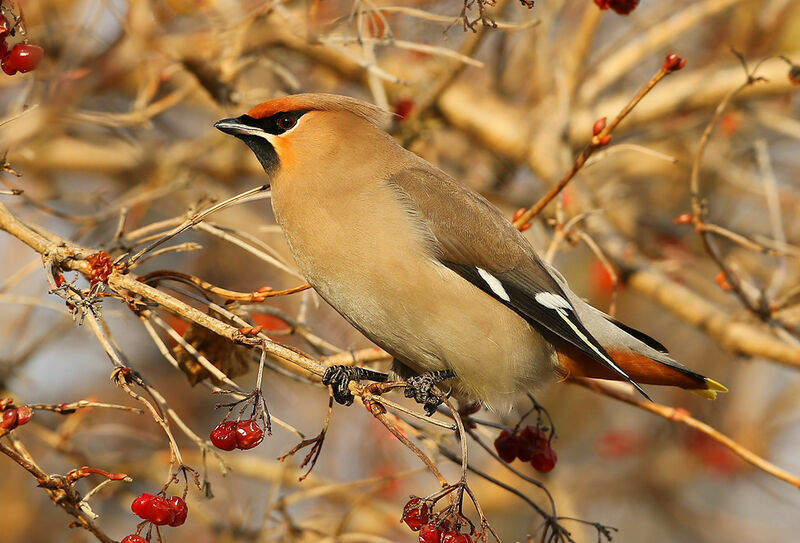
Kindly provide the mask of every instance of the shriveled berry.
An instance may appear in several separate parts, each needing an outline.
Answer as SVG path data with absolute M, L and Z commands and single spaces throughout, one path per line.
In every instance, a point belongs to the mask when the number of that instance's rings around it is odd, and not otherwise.
M 12 430 L 17 426 L 18 420 L 18 410 L 15 408 L 4 410 L 2 416 L 2 421 L 0 421 L 0 428 L 8 430 Z
M 132 512 L 141 518 L 147 519 L 146 512 L 147 506 L 154 497 L 155 499 L 155 495 L 147 493 L 142 493 L 132 502 L 131 507 Z
M 146 539 L 137 534 L 132 534 L 125 537 L 121 540 L 121 543 L 147 543 Z
M 100 251 L 87 256 L 86 259 L 91 267 L 91 277 L 90 284 L 93 286 L 98 283 L 106 282 L 113 269 L 113 264 L 109 254 L 105 251 Z
M 221 450 L 230 451 L 237 448 L 236 427 L 236 423 L 232 421 L 222 421 L 210 432 L 210 439 L 213 445 Z
M 38 45 L 23 43 L 18 43 L 3 57 L 2 61 L 3 71 L 10 75 L 15 75 L 6 71 L 6 66 L 15 73 L 18 72 L 26 73 L 35 69 L 43 57 L 44 53 L 44 49 Z
M 534 469 L 540 472 L 545 473 L 550 472 L 555 466 L 557 462 L 557 455 L 553 448 L 548 447 L 534 455 L 531 461 L 531 464 Z
M 442 538 L 441 543 L 472 543 L 472 538 L 468 534 L 464 534 L 453 531 L 451 531 L 444 534 Z
M 433 524 L 427 524 L 422 526 L 419 532 L 419 543 L 441 543 L 442 531 Z
M 502 460 L 507 463 L 511 463 L 517 458 L 519 447 L 519 437 L 516 433 L 512 433 L 507 430 L 503 430 L 494 442 L 495 449 Z
M 168 502 L 172 508 L 174 513 L 174 520 L 168 524 L 174 528 L 185 523 L 188 512 L 188 508 L 185 502 L 181 497 L 175 496 L 169 498 Z
M 429 521 L 429 507 L 424 501 L 419 498 L 413 498 L 408 501 L 404 507 L 402 521 L 405 522 L 412 531 L 418 531 Z
M 168 525 L 175 521 L 175 512 L 167 499 L 161 496 L 154 496 L 148 503 L 145 508 L 145 518 L 158 526 Z
M 247 419 L 236 423 L 236 443 L 238 448 L 245 450 L 250 449 L 260 444 L 264 436 L 264 432 L 253 419 Z

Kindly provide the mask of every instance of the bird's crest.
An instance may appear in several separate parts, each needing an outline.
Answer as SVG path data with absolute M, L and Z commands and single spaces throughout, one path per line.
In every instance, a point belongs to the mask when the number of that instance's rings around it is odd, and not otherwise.
M 377 106 L 351 97 L 321 93 L 307 93 L 287 96 L 267 101 L 252 108 L 247 114 L 256 119 L 268 118 L 277 113 L 302 110 L 309 111 L 346 111 L 379 126 L 385 124 L 390 118 L 392 114 Z

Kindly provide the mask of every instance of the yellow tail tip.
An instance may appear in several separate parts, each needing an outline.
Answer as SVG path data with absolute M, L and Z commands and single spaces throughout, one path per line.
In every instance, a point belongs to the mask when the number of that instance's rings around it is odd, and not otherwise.
M 723 385 L 712 379 L 706 378 L 705 383 L 707 387 L 706 389 L 690 389 L 689 391 L 702 397 L 708 399 L 715 400 L 718 392 L 728 392 L 728 388 Z

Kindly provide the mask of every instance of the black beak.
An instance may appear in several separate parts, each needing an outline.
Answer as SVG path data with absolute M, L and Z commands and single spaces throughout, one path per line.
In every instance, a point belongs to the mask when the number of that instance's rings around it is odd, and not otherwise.
M 267 174 L 271 175 L 277 167 L 279 163 L 279 157 L 268 139 L 265 130 L 258 126 L 254 126 L 255 120 L 245 114 L 237 118 L 230 118 L 217 121 L 213 126 L 222 132 L 232 135 L 247 144 L 254 153 L 262 165 Z
M 230 118 L 217 121 L 214 125 L 214 127 L 225 133 L 236 136 L 248 133 L 248 131 L 252 131 L 252 128 L 242 123 L 240 119 L 234 118 Z

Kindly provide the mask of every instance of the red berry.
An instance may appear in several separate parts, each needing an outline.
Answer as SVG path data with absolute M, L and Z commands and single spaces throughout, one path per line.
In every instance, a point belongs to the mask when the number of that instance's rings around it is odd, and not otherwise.
M 188 508 L 185 502 L 181 497 L 173 496 L 168 501 L 174 512 L 175 516 L 174 520 L 168 524 L 173 527 L 179 526 L 185 523 L 188 512 Z
M 8 45 L 4 38 L 0 38 L 0 57 L 1 59 L 5 55 L 8 50 Z
M 536 453 L 540 452 L 543 448 L 547 446 L 547 437 L 543 430 L 537 427 L 526 426 L 520 434 L 519 439 L 518 457 L 521 461 L 526 462 L 530 461 Z
M 17 426 L 18 420 L 18 412 L 17 408 L 8 409 L 3 412 L 2 417 L 2 421 L 0 421 L 0 428 L 8 430 L 12 430 Z
M 419 498 L 413 498 L 408 501 L 404 507 L 402 521 L 406 523 L 412 531 L 418 531 L 429 521 L 429 507 L 424 501 Z
M 146 493 L 142 493 L 132 502 L 131 507 L 132 512 L 141 518 L 147 519 L 146 512 L 147 506 L 150 502 L 155 496 L 152 494 Z
M 210 432 L 210 440 L 214 446 L 220 449 L 228 451 L 234 450 L 237 446 L 236 431 L 236 423 L 232 421 L 222 421 Z
M 161 526 L 171 524 L 175 521 L 175 512 L 167 499 L 161 496 L 155 496 L 147 503 L 145 510 L 145 518 L 157 526 Z
M 17 426 L 23 425 L 30 421 L 34 413 L 33 409 L 28 406 L 22 406 L 17 409 Z
M 555 466 L 557 462 L 557 454 L 549 445 L 548 447 L 534 455 L 531 461 L 532 467 L 538 471 L 544 473 L 550 472 Z
M 427 524 L 422 526 L 419 533 L 419 543 L 441 543 L 442 531 L 433 524 Z
M 264 436 L 264 432 L 257 424 L 255 420 L 251 419 L 236 422 L 236 440 L 237 448 L 245 450 L 250 449 L 260 444 Z
M 18 72 L 15 66 L 12 62 L 8 60 L 9 56 L 5 54 L 0 61 L 0 68 L 5 74 L 10 75 L 14 75 Z
M 127 536 L 121 540 L 121 543 L 147 543 L 146 539 L 136 534 L 132 534 Z
M 517 458 L 519 447 L 519 438 L 516 433 L 512 433 L 507 430 L 503 430 L 497 438 L 495 439 L 494 444 L 496 450 L 501 459 L 507 463 L 511 463 Z
M 2 70 L 9 75 L 13 75 L 17 72 L 25 73 L 34 70 L 38 65 L 44 54 L 44 49 L 38 45 L 23 43 L 17 43 L 2 59 Z
M 453 531 L 451 531 L 444 534 L 442 538 L 441 543 L 472 543 L 472 539 L 469 535 L 460 533 Z
M 601 10 L 606 10 L 610 8 L 620 15 L 627 15 L 635 9 L 639 5 L 639 0 L 594 0 L 595 4 L 597 4 Z
M 4 15 L 0 14 L 0 39 L 4 39 L 10 32 L 11 28 L 11 25 L 8 20 Z
M 548 434 L 540 427 L 526 426 L 520 433 L 520 439 L 531 443 L 539 450 L 543 449 L 548 446 Z

